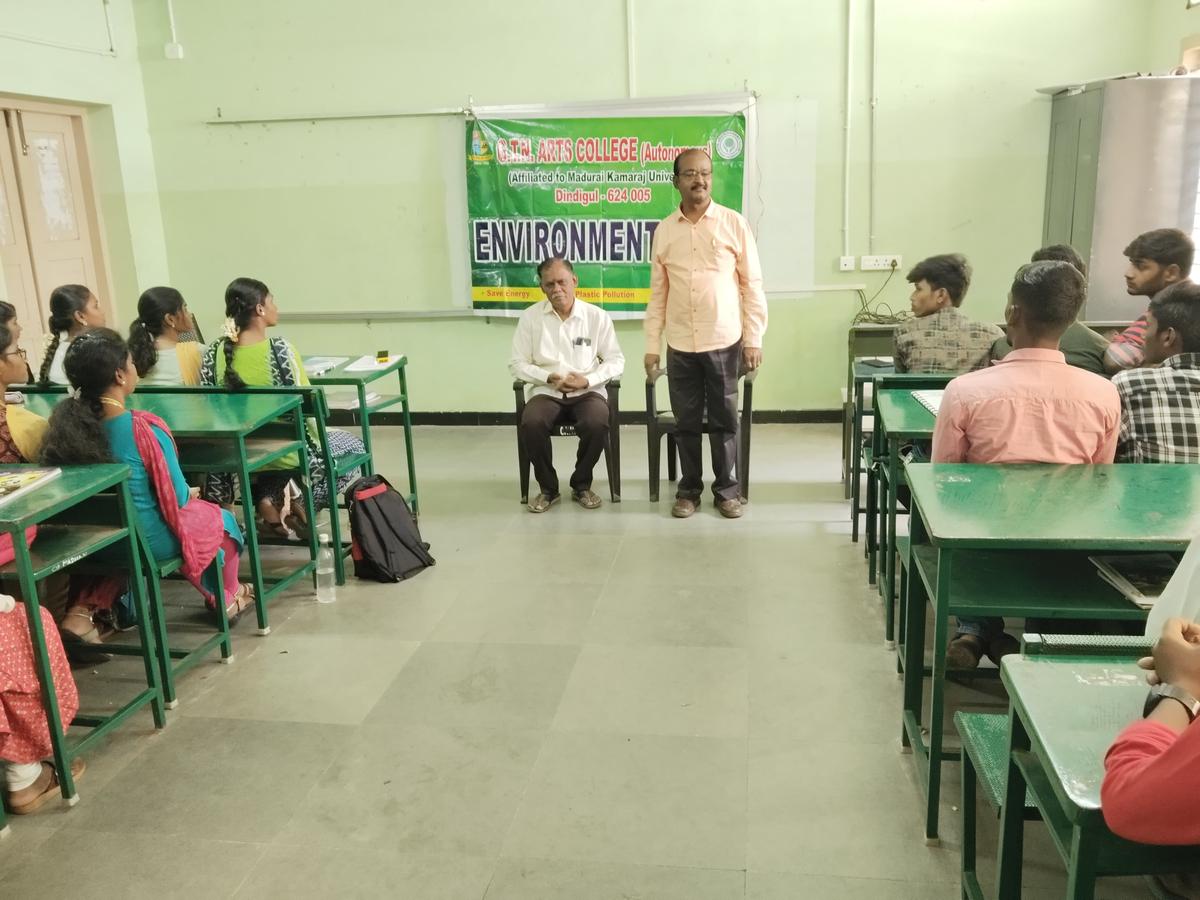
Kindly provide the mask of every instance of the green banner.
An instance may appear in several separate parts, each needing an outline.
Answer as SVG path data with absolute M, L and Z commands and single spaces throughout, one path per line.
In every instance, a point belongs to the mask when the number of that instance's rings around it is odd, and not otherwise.
M 651 240 L 658 223 L 678 206 L 679 198 L 671 182 L 674 158 L 683 148 L 702 147 L 712 156 L 712 195 L 715 202 L 741 212 L 743 204 L 746 116 L 735 114 L 609 118 L 567 118 L 524 120 L 476 119 L 466 123 L 466 151 L 469 245 L 473 310 L 482 315 L 517 315 L 530 304 L 543 299 L 536 274 L 537 263 L 551 255 L 566 256 L 575 267 L 579 280 L 578 297 L 607 309 L 616 319 L 642 317 L 649 297 Z

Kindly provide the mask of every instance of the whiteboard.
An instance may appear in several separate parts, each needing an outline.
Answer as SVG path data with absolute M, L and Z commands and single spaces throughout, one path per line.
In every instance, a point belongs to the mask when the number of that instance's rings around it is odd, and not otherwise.
M 815 227 L 815 194 L 817 146 L 817 101 L 793 96 L 759 97 L 757 123 L 757 151 L 754 157 L 757 173 L 751 173 L 746 214 L 757 238 L 766 292 L 805 293 L 814 285 Z

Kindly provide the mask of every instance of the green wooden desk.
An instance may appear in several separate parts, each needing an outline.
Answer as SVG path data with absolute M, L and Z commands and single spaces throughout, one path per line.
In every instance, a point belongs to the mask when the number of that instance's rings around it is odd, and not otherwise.
M 847 401 L 843 405 L 843 467 L 842 471 L 845 495 L 849 499 L 851 489 L 850 470 L 853 453 L 858 450 L 851 443 L 851 420 L 854 409 L 850 401 L 854 392 L 856 376 L 861 359 L 865 357 L 892 356 L 895 325 L 880 325 L 863 323 L 852 325 L 848 331 L 847 368 L 845 388 Z
M 857 543 L 859 534 L 859 516 L 866 512 L 861 505 L 861 481 L 863 457 L 863 422 L 865 414 L 865 386 L 873 381 L 876 376 L 895 373 L 892 365 L 871 365 L 862 360 L 852 360 L 852 382 L 850 440 L 845 467 L 852 525 L 852 541 Z
M 127 400 L 129 408 L 143 410 L 159 416 L 167 423 L 178 443 L 182 471 L 194 474 L 236 473 L 240 483 L 247 554 L 255 591 L 259 634 L 271 632 L 267 608 L 270 600 L 316 569 L 317 539 L 315 528 L 309 530 L 310 559 L 283 573 L 266 575 L 262 564 L 254 505 L 250 489 L 250 476 L 270 463 L 298 452 L 301 472 L 307 472 L 307 451 L 301 407 L 302 397 L 293 393 L 157 393 L 133 394 Z M 28 393 L 25 405 L 32 411 L 45 416 L 64 395 L 60 393 Z M 255 432 L 269 429 L 281 419 L 290 419 L 294 430 L 290 439 L 254 440 Z M 316 522 L 310 491 L 304 493 L 308 521 Z
M 273 462 L 295 453 L 299 455 L 299 472 L 308 473 L 308 451 L 300 396 L 290 395 L 229 393 L 198 396 L 135 394 L 130 397 L 131 406 L 157 414 L 166 421 L 179 443 L 181 468 L 188 473 L 210 474 L 233 471 L 239 479 L 246 547 L 256 598 L 255 606 L 260 635 L 270 633 L 268 603 L 296 582 L 314 572 L 317 552 L 317 536 L 315 527 L 309 531 L 309 559 L 286 571 L 268 576 L 264 572 L 256 522 L 256 512 L 251 493 L 251 476 Z M 255 433 L 287 418 L 292 420 L 294 433 L 290 439 L 255 441 Z M 304 491 L 308 522 L 317 521 L 310 491 Z
M 950 376 L 894 376 L 875 376 L 874 387 L 875 424 L 873 435 L 874 474 L 868 484 L 867 507 L 875 506 L 875 513 L 868 512 L 868 559 L 869 579 L 877 579 L 885 608 L 885 643 L 890 648 L 894 647 L 895 632 L 896 524 L 899 486 L 903 476 L 900 449 L 902 444 L 918 440 L 931 440 L 936 420 L 934 415 L 912 396 L 912 390 L 944 387 Z
M 414 514 L 419 516 L 419 501 L 415 470 L 415 457 L 406 370 L 407 362 L 406 355 L 392 356 L 389 365 L 371 371 L 357 372 L 346 370 L 357 358 L 356 356 L 330 370 L 310 378 L 312 384 L 326 386 L 352 386 L 357 390 L 358 408 L 350 412 L 358 414 L 358 423 L 361 427 L 363 441 L 367 451 L 374 459 L 369 416 L 400 404 L 402 411 L 409 489 L 407 498 Z M 380 396 L 377 400 L 367 404 L 367 386 L 385 378 L 395 372 L 398 378 L 400 391 L 399 395 Z M 367 474 L 374 474 L 375 469 L 372 464 Z M 305 357 L 306 362 L 318 357 Z
M 1100 805 L 1104 755 L 1118 733 L 1139 717 L 1148 691 L 1144 676 L 1131 659 L 1092 657 L 1014 656 L 1005 657 L 1000 674 L 1010 698 L 1009 758 L 998 853 L 998 896 L 1004 900 L 1021 897 L 1024 821 L 1022 810 L 1028 789 L 1068 869 L 1067 897 L 1076 900 L 1093 897 L 1096 877 L 1200 872 L 1200 847 L 1156 847 L 1129 842 L 1114 836 L 1104 823 Z
M 1056 466 L 1025 465 L 909 464 L 905 472 L 913 496 L 904 627 L 901 633 L 904 686 L 902 741 L 913 749 L 927 800 L 926 839 L 936 841 L 942 759 L 958 757 L 943 752 L 945 657 L 951 615 L 1062 618 L 1143 621 L 1147 615 L 1097 576 L 1086 555 L 1097 552 L 1183 551 L 1200 526 L 1200 467 L 1163 465 Z M 922 731 L 926 604 L 932 607 L 934 630 L 928 745 Z
M 105 716 L 77 715 L 71 724 L 92 729 L 78 741 L 68 741 L 63 729 L 40 612 L 37 582 L 111 546 L 118 553 L 121 566 L 132 574 L 141 571 L 136 540 L 135 513 L 127 484 L 129 468 L 119 463 L 63 468 L 62 474 L 25 495 L 0 505 L 0 532 L 11 534 L 16 559 L 0 570 L 0 574 L 19 578 L 49 730 L 62 795 L 71 806 L 78 801 L 70 763 L 143 707 L 150 706 L 157 729 L 166 725 L 164 701 L 159 679 L 155 638 L 142 580 L 131 576 L 130 585 L 137 611 L 146 686 L 113 713 Z M 115 522 L 110 503 L 89 524 L 81 513 L 91 499 L 107 491 L 117 498 Z M 27 548 L 22 534 L 31 524 L 41 527 L 32 548 Z M 50 527 L 58 516 L 69 513 L 73 516 L 70 526 Z M 5 471 L 22 467 L 4 466 Z

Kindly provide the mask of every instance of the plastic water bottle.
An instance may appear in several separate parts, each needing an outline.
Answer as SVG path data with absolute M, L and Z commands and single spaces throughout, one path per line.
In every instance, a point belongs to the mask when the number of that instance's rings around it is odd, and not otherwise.
M 336 601 L 336 584 L 334 550 L 331 545 L 329 535 L 321 534 L 319 538 L 320 542 L 316 566 L 316 594 L 318 603 L 332 603 Z

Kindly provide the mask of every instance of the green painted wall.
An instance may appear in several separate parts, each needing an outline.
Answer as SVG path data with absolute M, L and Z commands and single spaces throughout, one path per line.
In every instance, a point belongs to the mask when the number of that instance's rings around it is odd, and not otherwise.
M 1155 73 L 1166 72 L 1181 61 L 1181 42 L 1186 38 L 1196 38 L 1187 42 L 1191 47 L 1200 43 L 1200 7 L 1188 9 L 1185 0 L 1153 0 L 1150 28 L 1147 64 Z
M 588 5 L 585 21 L 544 0 L 489 5 L 447 0 L 434 6 L 351 0 L 337 6 L 292 0 L 179 4 L 179 29 L 188 57 L 178 64 L 162 60 L 165 23 L 157 0 L 138 0 L 136 10 L 172 277 L 198 310 L 209 311 L 232 275 L 252 272 L 272 284 L 285 310 L 373 307 L 393 300 L 399 308 L 443 307 L 450 303 L 441 178 L 444 152 L 436 119 L 233 127 L 204 126 L 219 107 L 227 117 L 455 106 L 472 94 L 477 104 L 618 97 L 625 91 L 624 4 L 616 0 Z M 980 316 L 999 316 L 1009 276 L 1040 236 L 1049 104 L 1033 92 L 1039 86 L 1135 68 L 1141 63 L 1149 25 L 1128 0 L 1056 0 L 1053 18 L 1041 0 L 889 2 L 878 0 L 877 252 L 901 252 L 909 263 L 928 253 L 962 249 L 976 263 L 977 279 L 969 303 Z M 732 19 L 700 13 L 693 4 L 644 0 L 636 4 L 637 91 L 645 96 L 737 90 L 747 83 L 765 97 L 810 97 L 818 107 L 816 282 L 882 284 L 880 276 L 836 273 L 840 245 L 844 4 L 746 0 Z M 286 326 L 288 334 L 305 349 L 350 352 L 385 346 L 410 354 L 417 407 L 430 410 L 507 409 L 504 367 L 513 323 L 496 320 Z M 840 401 L 847 328 L 858 300 L 848 292 L 771 298 L 772 321 L 757 399 L 762 408 L 834 408 Z M 852 248 L 867 253 L 867 2 L 854 25 L 856 68 Z M 618 327 L 633 379 L 643 347 L 638 326 Z M 908 288 L 897 277 L 879 299 L 905 309 Z
M 110 93 L 115 155 L 106 165 L 120 175 L 126 197 L 105 202 L 115 271 L 136 272 L 138 287 L 166 278 L 161 249 L 164 238 L 170 279 L 185 292 L 210 333 L 219 325 L 222 287 L 234 275 L 253 274 L 271 283 L 285 311 L 368 308 L 446 308 L 451 301 L 446 234 L 442 168 L 457 164 L 440 119 L 382 119 L 282 125 L 206 126 L 219 110 L 224 118 L 460 106 L 471 96 L 479 104 L 604 99 L 625 94 L 625 3 L 607 0 L 574 9 L 544 0 L 487 5 L 455 0 L 431 4 L 346 0 L 334 6 L 309 0 L 212 0 L 176 4 L 184 61 L 164 60 L 167 25 L 163 0 L 132 0 L 151 145 L 135 136 L 137 75 L 124 57 L 108 76 L 103 59 L 59 58 L 30 46 L 18 66 L 0 52 L 0 91 L 17 82 L 42 96 Z M 1003 0 L 876 0 L 878 93 L 875 251 L 901 253 L 907 265 L 930 253 L 961 249 L 975 262 L 976 280 L 967 303 L 980 317 L 999 317 L 1010 274 L 1039 241 L 1050 103 L 1035 88 L 1168 64 L 1190 23 L 1179 0 Z M 644 96 L 754 89 L 765 99 L 813 99 L 818 109 L 815 282 L 829 285 L 866 283 L 871 294 L 883 284 L 875 273 L 836 273 L 841 246 L 841 154 L 845 0 L 747 0 L 727 19 L 675 0 L 635 0 L 637 92 Z M 306 351 L 349 353 L 387 347 L 410 354 L 416 407 L 425 410 L 502 410 L 510 407 L 505 367 L 513 323 L 505 320 L 427 321 L 398 323 L 288 324 L 285 332 Z M 827 409 L 838 406 L 844 369 L 845 332 L 859 301 L 846 291 L 771 298 L 771 324 L 758 394 L 760 408 Z M 855 66 L 851 250 L 868 253 L 868 1 L 860 0 L 852 26 Z M 634 384 L 643 342 L 635 322 L 618 327 Z M 907 286 L 897 277 L 878 298 L 900 310 L 907 307 Z M 112 247 L 123 216 L 128 222 L 128 253 Z M 135 292 L 129 273 L 118 281 L 127 308 Z M 86 0 L 51 0 L 84 8 Z M 120 20 L 129 0 L 115 6 Z
M 110 7 L 115 57 L 5 37 L 13 35 L 104 51 L 109 47 L 101 0 L 0 0 L 0 93 L 88 106 L 87 127 L 114 294 L 113 300 L 123 321 L 135 302 L 140 285 L 168 280 L 167 255 L 158 197 L 153 148 L 150 138 L 131 0 L 112 0 Z

